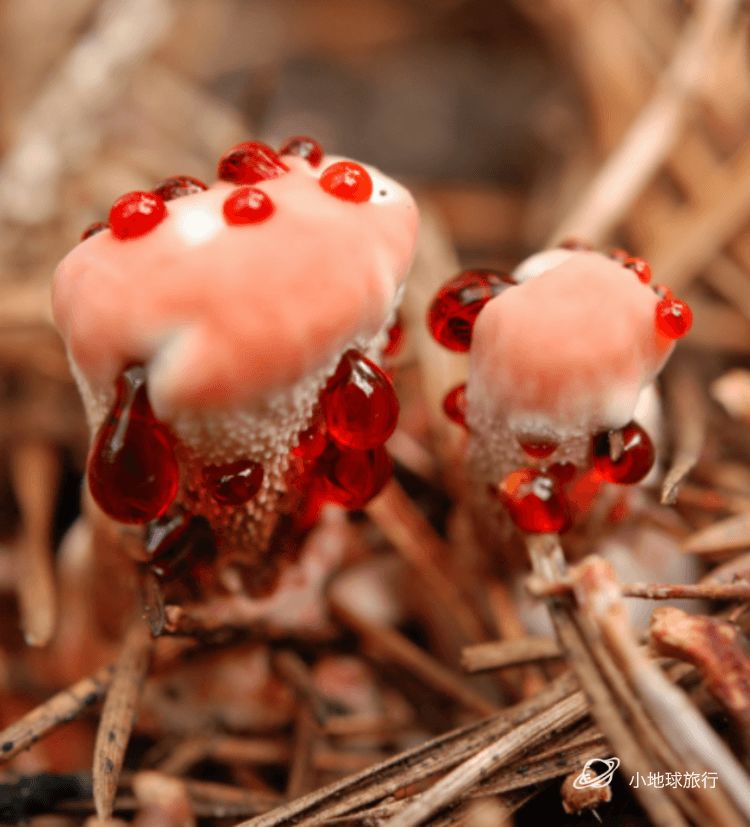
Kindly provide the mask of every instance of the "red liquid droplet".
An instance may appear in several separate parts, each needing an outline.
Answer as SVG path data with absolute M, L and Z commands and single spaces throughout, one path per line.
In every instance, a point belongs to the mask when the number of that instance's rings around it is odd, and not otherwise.
M 163 179 L 152 191 L 158 195 L 166 202 L 207 190 L 208 186 L 198 179 L 190 176 L 176 176 Z
M 622 428 L 623 448 L 622 454 L 616 462 L 612 460 L 610 454 L 610 432 L 603 432 L 596 435 L 593 440 L 593 464 L 600 476 L 610 483 L 623 484 L 634 484 L 643 479 L 652 468 L 655 457 L 654 449 L 648 434 L 634 421 Z
M 556 480 L 551 476 L 531 468 L 523 468 L 509 474 L 499 485 L 497 494 L 516 526 L 523 531 L 531 533 L 542 533 L 563 532 L 570 527 L 570 515 L 567 501 Z
M 461 273 L 449 281 L 439 290 L 428 311 L 428 326 L 433 336 L 440 344 L 453 351 L 464 352 L 469 350 L 473 328 L 476 318 L 487 302 L 512 283 L 507 275 L 491 270 L 470 270 Z
M 117 238 L 123 240 L 139 237 L 153 230 L 166 217 L 167 213 L 165 204 L 161 197 L 149 192 L 136 191 L 125 194 L 115 201 L 109 213 L 109 224 L 113 234 Z
M 570 238 L 565 240 L 558 245 L 561 248 L 573 251 L 592 251 L 593 247 L 589 242 L 576 238 Z
M 227 223 L 231 225 L 242 225 L 259 223 L 268 219 L 273 213 L 275 208 L 272 201 L 268 195 L 260 189 L 249 186 L 243 186 L 233 191 L 226 199 L 223 205 L 223 212 Z
M 298 437 L 298 444 L 292 449 L 292 453 L 306 462 L 313 460 L 320 456 L 325 449 L 327 442 L 324 424 L 321 422 L 316 422 L 308 428 L 300 433 Z
M 577 467 L 571 462 L 558 462 L 553 464 L 547 469 L 547 473 L 554 477 L 562 486 L 572 481 L 577 472 Z
M 557 443 L 540 440 L 526 439 L 519 438 L 519 445 L 526 454 L 534 458 L 541 459 L 548 457 L 555 452 L 558 447 Z
M 295 136 L 287 140 L 279 151 L 279 155 L 292 155 L 303 158 L 313 167 L 317 167 L 320 163 L 323 157 L 324 153 L 320 144 L 312 138 L 305 136 Z
M 105 513 L 121 523 L 145 523 L 162 515 L 177 496 L 179 481 L 179 469 L 173 446 L 173 438 L 168 428 L 154 416 L 147 398 L 144 369 L 138 366 L 127 369 L 118 379 L 115 403 L 96 436 L 88 461 L 88 483 L 92 496 Z
M 685 336 L 692 326 L 692 312 L 685 302 L 675 298 L 671 296 L 663 299 L 656 305 L 656 326 L 658 331 L 670 339 L 677 339 Z
M 465 383 L 455 387 L 446 394 L 442 403 L 443 410 L 450 420 L 460 425 L 465 426 L 465 417 L 466 401 L 465 397 L 466 385 Z
M 219 179 L 238 184 L 252 184 L 262 181 L 276 178 L 288 171 L 288 167 L 282 162 L 276 152 L 269 146 L 260 142 L 243 142 L 229 150 L 219 161 L 217 174 Z
M 625 250 L 621 248 L 611 248 L 608 253 L 608 256 L 615 261 L 623 265 L 624 265 L 627 260 L 631 258 L 630 254 Z
M 404 331 L 400 316 L 397 316 L 396 320 L 392 326 L 387 331 L 388 339 L 382 353 L 387 356 L 393 356 L 400 351 L 404 337 Z
M 651 266 L 644 259 L 637 257 L 628 257 L 624 263 L 625 267 L 634 271 L 642 283 L 646 284 L 650 283 L 652 276 Z
M 380 492 L 392 475 L 392 462 L 386 450 L 381 446 L 366 451 L 343 449 L 331 443 L 320 460 L 320 468 L 325 486 L 326 498 L 349 509 L 360 509 Z
M 327 429 L 330 436 L 340 446 L 362 450 L 370 449 L 383 444 L 394 431 L 398 419 L 399 405 L 390 380 L 380 367 L 355 350 L 349 350 L 343 355 L 335 373 L 328 383 L 321 399 Z
M 342 161 L 333 164 L 325 169 L 319 179 L 320 186 L 328 193 L 342 200 L 358 203 L 369 201 L 373 188 L 371 177 L 365 168 L 356 162 L 348 161 Z
M 101 221 L 95 221 L 86 227 L 86 228 L 82 233 L 80 237 L 80 241 L 83 241 L 105 230 L 109 229 L 109 225 L 105 222 Z
M 238 506 L 247 502 L 257 494 L 261 487 L 263 481 L 264 473 L 262 465 L 252 460 L 239 460 L 234 462 L 220 465 L 211 465 L 204 467 L 202 474 L 203 481 L 214 500 L 223 505 Z

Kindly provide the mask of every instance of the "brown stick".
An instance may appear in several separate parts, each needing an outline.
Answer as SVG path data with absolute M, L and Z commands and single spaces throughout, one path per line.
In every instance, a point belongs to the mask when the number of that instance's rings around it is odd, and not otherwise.
M 93 769 L 93 794 L 98 817 L 102 819 L 111 818 L 120 772 L 135 716 L 137 703 L 147 671 L 153 646 L 153 642 L 146 624 L 139 617 L 132 624 L 127 634 L 115 667 L 115 674 L 104 704 L 95 742 Z
M 622 585 L 621 592 L 623 596 L 657 600 L 678 599 L 738 600 L 750 600 L 750 583 L 714 584 L 655 584 L 634 583 Z
M 0 733 L 0 762 L 6 761 L 33 745 L 45 735 L 66 723 L 72 721 L 86 709 L 98 701 L 106 692 L 112 681 L 115 667 L 111 665 L 98 670 L 94 675 L 82 679 L 70 687 L 58 693 L 11 725 Z
M 55 501 L 61 466 L 59 452 L 52 445 L 36 440 L 26 440 L 11 451 L 11 465 L 14 487 L 21 513 L 23 529 L 18 549 L 18 594 L 22 628 L 26 642 L 34 646 L 45 646 L 52 637 L 56 616 L 56 591 L 54 579 L 52 551 L 50 546 L 51 528 L 54 517 Z
M 562 654 L 556 641 L 550 638 L 541 638 L 527 637 L 514 640 L 505 640 L 489 642 L 466 647 L 462 651 L 462 665 L 465 670 L 472 673 L 504 668 L 546 659 L 561 658 Z

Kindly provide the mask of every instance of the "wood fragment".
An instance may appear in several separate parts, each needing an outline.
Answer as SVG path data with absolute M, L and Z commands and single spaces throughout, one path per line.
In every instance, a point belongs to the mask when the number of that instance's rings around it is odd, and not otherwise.
M 14 488 L 22 519 L 22 529 L 16 553 L 18 560 L 18 580 L 17 585 L 22 628 L 26 642 L 33 646 L 43 646 L 49 643 L 54 631 L 57 608 L 56 588 L 54 578 L 51 538 L 57 492 L 61 470 L 60 453 L 53 445 L 33 439 L 23 441 L 12 449 L 10 459 Z
M 153 640 L 146 624 L 139 617 L 132 624 L 125 638 L 121 652 L 115 665 L 115 673 L 104 703 L 95 743 L 93 767 L 93 793 L 98 817 L 104 819 L 111 818 L 121 769 L 135 717 L 138 699 L 147 671 L 153 646 Z
M 673 435 L 674 449 L 671 464 L 662 484 L 661 495 L 661 504 L 672 505 L 676 502 L 680 484 L 697 462 L 703 449 L 706 436 L 707 420 L 706 402 L 702 388 L 695 374 L 687 363 L 681 362 L 667 374 L 667 394 Z
M 471 673 L 499 669 L 546 659 L 560 658 L 562 654 L 556 641 L 550 638 L 540 638 L 529 637 L 512 640 L 494 641 L 465 647 L 462 652 L 462 665 L 465 670 Z
M 750 548 L 750 511 L 715 523 L 693 534 L 684 541 L 683 548 L 686 553 L 703 555 L 742 550 Z
M 91 676 L 86 677 L 64 690 L 58 693 L 11 725 L 0 732 L 0 763 L 10 759 L 37 742 L 43 737 L 61 726 L 75 719 L 105 695 L 113 679 L 115 667 L 111 665 L 102 668 Z

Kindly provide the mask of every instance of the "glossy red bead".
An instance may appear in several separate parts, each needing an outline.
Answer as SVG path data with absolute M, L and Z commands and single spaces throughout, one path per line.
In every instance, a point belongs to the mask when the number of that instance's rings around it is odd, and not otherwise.
M 217 173 L 219 179 L 238 184 L 252 184 L 262 181 L 276 178 L 288 171 L 288 168 L 273 149 L 264 143 L 251 141 L 238 144 L 223 155 L 219 162 Z
M 96 435 L 88 460 L 88 483 L 92 496 L 105 513 L 117 521 L 125 523 L 144 523 L 163 515 L 177 495 L 179 483 L 179 468 L 174 450 L 173 438 L 169 429 L 154 416 L 146 392 L 145 373 L 142 367 L 131 367 L 118 377 L 115 404 Z
M 373 188 L 372 180 L 367 170 L 361 165 L 352 161 L 342 161 L 333 164 L 325 169 L 320 176 L 319 184 L 325 191 L 339 199 L 355 203 L 363 203 L 370 199 Z
M 630 256 L 623 262 L 623 266 L 635 272 L 641 282 L 645 284 L 649 284 L 652 277 L 652 273 L 650 265 L 643 259 L 638 257 Z
M 176 176 L 163 179 L 152 191 L 158 195 L 166 202 L 207 190 L 208 186 L 203 182 L 196 178 L 189 176 Z
M 556 462 L 549 466 L 547 473 L 555 478 L 561 485 L 565 485 L 573 480 L 577 473 L 577 468 L 574 463 L 566 461 L 564 462 Z
M 530 533 L 560 533 L 570 528 L 570 512 L 567 500 L 556 479 L 552 476 L 531 468 L 523 468 L 509 474 L 500 484 L 498 488 L 499 497 L 514 523 L 520 530 Z
M 635 484 L 644 478 L 652 468 L 655 458 L 654 448 L 648 435 L 636 422 L 631 422 L 621 429 L 623 445 L 622 455 L 616 461 L 611 458 L 610 443 L 610 432 L 601 432 L 594 437 L 592 445 L 594 467 L 601 477 L 608 482 L 618 484 Z
M 442 404 L 444 413 L 454 422 L 465 427 L 466 400 L 465 398 L 466 384 L 464 383 L 453 388 L 444 396 Z
M 271 217 L 275 209 L 272 201 L 268 195 L 260 189 L 249 186 L 243 186 L 233 191 L 225 200 L 223 206 L 223 212 L 226 222 L 231 225 L 239 225 L 256 224 L 264 221 Z
M 237 506 L 244 504 L 257 495 L 263 482 L 264 472 L 261 464 L 250 459 L 243 459 L 229 463 L 217 465 L 209 465 L 203 468 L 202 477 L 208 491 L 214 500 L 222 505 Z
M 312 138 L 305 136 L 295 136 L 288 139 L 279 151 L 279 155 L 294 155 L 305 159 L 313 167 L 318 167 L 324 155 L 323 149 L 320 144 Z
M 474 323 L 478 315 L 488 301 L 497 295 L 511 283 L 508 276 L 499 272 L 485 269 L 464 271 L 449 281 L 439 290 L 428 311 L 428 326 L 433 336 L 440 344 L 453 351 L 464 352 L 469 350 Z
M 392 462 L 386 450 L 381 446 L 368 450 L 347 450 L 331 443 L 321 458 L 320 469 L 325 485 L 325 495 L 328 500 L 350 509 L 358 509 L 363 507 L 380 492 L 392 475 Z
M 403 343 L 404 335 L 404 331 L 400 316 L 398 316 L 387 332 L 388 339 L 382 353 L 386 356 L 394 356 L 399 352 Z
M 86 227 L 80 237 L 80 241 L 83 241 L 105 230 L 109 229 L 109 225 L 105 222 L 101 221 L 95 221 Z
M 113 234 L 117 238 L 123 240 L 139 237 L 153 230 L 167 216 L 167 210 L 163 199 L 154 193 L 139 191 L 133 191 L 125 194 L 115 201 L 110 210 L 109 217 L 109 224 Z
M 399 404 L 390 380 L 380 367 L 355 350 L 349 350 L 343 355 L 335 373 L 328 383 L 322 395 L 321 403 L 329 436 L 340 446 L 362 450 L 370 449 L 383 444 L 393 432 L 398 420 Z
M 540 459 L 546 458 L 553 454 L 558 449 L 558 444 L 554 442 L 536 439 L 519 438 L 519 444 L 523 451 L 529 456 L 533 458 Z
M 298 444 L 292 449 L 292 453 L 304 461 L 308 462 L 315 459 L 321 455 L 326 447 L 327 441 L 324 423 L 320 422 L 315 422 L 309 427 L 298 434 Z
M 684 301 L 677 299 L 670 295 L 670 296 L 661 300 L 656 306 L 655 317 L 657 330 L 665 336 L 671 339 L 677 339 L 685 336 L 692 326 L 692 312 L 689 307 Z

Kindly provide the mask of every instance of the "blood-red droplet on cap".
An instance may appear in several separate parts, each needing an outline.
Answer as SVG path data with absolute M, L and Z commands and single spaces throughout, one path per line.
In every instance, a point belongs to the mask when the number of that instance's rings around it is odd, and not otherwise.
M 645 284 L 649 284 L 651 280 L 652 276 L 651 268 L 647 261 L 638 257 L 630 256 L 623 262 L 623 266 L 635 272 L 641 282 Z
M 321 421 L 317 421 L 298 434 L 298 444 L 292 449 L 292 453 L 306 462 L 313 460 L 320 456 L 323 452 L 327 444 L 325 429 L 325 424 Z
M 176 497 L 179 483 L 179 469 L 173 446 L 173 436 L 167 427 L 154 416 L 146 392 L 145 374 L 142 367 L 136 366 L 125 370 L 118 379 L 114 405 L 97 434 L 88 459 L 88 483 L 92 496 L 105 513 L 121 523 L 145 523 L 162 515 Z
M 519 437 L 518 442 L 523 451 L 529 456 L 538 459 L 542 459 L 548 457 L 556 451 L 559 445 L 552 441 L 548 441 L 540 439 Z
M 288 171 L 287 167 L 272 148 L 264 143 L 251 141 L 239 144 L 228 151 L 219 161 L 217 174 L 219 179 L 238 184 L 252 184 L 262 181 L 276 178 Z
M 203 468 L 202 475 L 204 483 L 214 500 L 223 505 L 237 506 L 245 503 L 254 497 L 259 491 L 263 481 L 264 473 L 262 465 L 252 460 L 244 459 L 233 462 L 217 465 L 209 465 Z
M 243 186 L 233 191 L 225 200 L 223 206 L 223 212 L 226 222 L 231 225 L 239 225 L 256 224 L 264 221 L 271 217 L 275 209 L 272 200 L 265 192 L 257 188 L 249 186 Z
M 380 367 L 355 350 L 349 350 L 342 357 L 334 375 L 329 381 L 322 395 L 321 403 L 329 436 L 341 446 L 362 450 L 373 448 L 383 444 L 393 432 L 398 421 L 399 405 L 390 380 Z
M 154 187 L 153 192 L 158 195 L 166 202 L 207 190 L 208 186 L 203 182 L 196 178 L 189 176 L 175 176 L 164 179 Z
M 465 426 L 466 401 L 465 397 L 466 384 L 464 383 L 453 388 L 444 396 L 442 404 L 443 410 L 450 420 L 460 425 Z
M 350 509 L 361 508 L 380 492 L 390 478 L 392 471 L 392 462 L 386 450 L 381 446 L 363 451 L 342 448 L 331 443 L 321 458 L 320 466 L 325 484 L 326 498 Z
M 320 163 L 324 155 L 323 149 L 319 143 L 313 139 L 307 136 L 295 136 L 288 139 L 279 151 L 279 155 L 292 155 L 303 158 L 313 167 L 317 167 Z
M 692 312 L 689 307 L 684 301 L 677 299 L 671 296 L 662 299 L 656 306 L 655 317 L 657 330 L 665 336 L 671 339 L 677 339 L 685 336 L 692 326 Z
M 621 456 L 616 460 L 612 460 L 610 443 L 611 439 L 609 431 L 599 433 L 593 439 L 592 446 L 594 467 L 602 478 L 611 483 L 622 484 L 635 484 L 646 476 L 653 466 L 655 454 L 651 440 L 643 428 L 634 421 L 620 429 L 623 443 Z
M 538 470 L 530 468 L 523 468 L 509 474 L 500 484 L 498 488 L 499 498 L 517 527 L 523 531 L 531 533 L 544 533 L 563 532 L 570 527 L 570 515 L 568 503 L 555 478 Z
M 506 274 L 491 270 L 481 269 L 464 271 L 446 283 L 437 293 L 428 311 L 428 326 L 433 336 L 440 344 L 453 351 L 464 352 L 469 350 L 475 320 L 487 302 L 513 283 Z
M 319 183 L 324 190 L 339 199 L 356 203 L 360 203 L 368 201 L 372 193 L 373 187 L 372 180 L 367 170 L 361 165 L 352 161 L 342 161 L 333 164 L 325 169 L 320 176 Z
M 123 240 L 139 237 L 153 230 L 167 216 L 167 211 L 164 201 L 160 196 L 150 192 L 134 191 L 125 194 L 116 200 L 110 209 L 109 218 L 109 224 L 113 234 L 117 238 Z
M 394 356 L 399 352 L 403 343 L 404 331 L 400 316 L 397 316 L 396 320 L 388 329 L 387 334 L 388 338 L 385 346 L 382 353 L 386 356 Z

